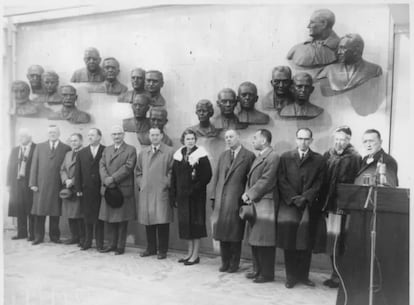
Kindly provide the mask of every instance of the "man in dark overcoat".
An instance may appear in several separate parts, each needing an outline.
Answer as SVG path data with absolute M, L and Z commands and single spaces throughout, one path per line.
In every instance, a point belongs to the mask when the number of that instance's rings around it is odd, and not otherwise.
M 102 200 L 99 213 L 99 219 L 105 221 L 108 225 L 111 236 L 111 244 L 100 252 L 106 253 L 114 251 L 116 256 L 124 253 L 126 242 L 128 221 L 136 219 L 136 212 L 134 196 L 134 170 L 137 158 L 135 147 L 129 145 L 124 142 L 124 132 L 121 126 L 113 126 L 111 133 L 114 144 L 105 148 L 103 152 L 99 167 L 100 177 L 102 182 L 101 195 L 104 195 L 106 188 L 113 188 L 118 187 L 122 194 L 123 198 L 122 206 L 118 207 L 112 207 L 106 201 L 104 196 Z
M 29 186 L 30 169 L 33 155 L 36 144 L 32 142 L 28 129 L 21 129 L 18 134 L 19 140 L 19 145 L 13 148 L 11 151 L 8 163 L 7 172 L 7 185 L 9 189 L 9 206 L 8 215 L 11 217 L 17 217 L 17 235 L 12 237 L 13 240 L 26 238 L 30 241 L 34 241 L 34 217 L 31 215 L 31 211 L 33 199 L 33 193 Z
M 262 283 L 274 280 L 274 275 L 276 236 L 276 207 L 278 203 L 278 196 L 276 187 L 277 183 L 277 171 L 279 164 L 279 157 L 271 146 L 272 134 L 266 129 L 260 129 L 254 134 L 253 143 L 254 148 L 260 152 L 254 161 L 248 174 L 245 193 L 242 195 L 242 199 L 245 203 L 253 205 L 256 212 L 256 216 L 254 222 L 248 224 L 248 243 L 252 247 L 253 263 L 254 271 L 245 275 L 249 278 L 253 278 L 254 283 Z
M 280 202 L 277 221 L 277 244 L 279 248 L 284 249 L 285 266 L 287 279 L 285 285 L 288 288 L 292 288 L 299 282 L 309 286 L 316 285 L 308 279 L 312 252 L 312 244 L 313 234 L 310 229 L 311 225 L 319 213 L 311 211 L 316 204 L 321 186 L 324 172 L 324 161 L 322 156 L 309 148 L 312 141 L 312 131 L 307 128 L 300 128 L 296 133 L 296 139 L 297 149 L 283 153 L 281 157 L 278 175 L 278 183 L 280 195 Z
M 55 243 L 60 243 L 59 217 L 61 214 L 61 209 L 62 203 L 59 194 L 62 187 L 60 176 L 60 168 L 66 154 L 71 148 L 59 140 L 60 132 L 59 128 L 55 125 L 50 125 L 48 129 L 49 140 L 45 142 L 38 144 L 35 149 L 31 166 L 29 185 L 33 192 L 33 204 L 31 213 L 35 216 L 35 239 L 32 244 L 36 245 L 42 243 L 44 239 L 45 229 L 45 222 L 46 216 L 49 216 L 49 232 L 50 240 Z
M 102 134 L 100 130 L 96 128 L 91 128 L 88 133 L 88 137 L 90 145 L 82 149 L 78 154 L 75 166 L 75 189 L 79 198 L 80 196 L 81 211 L 84 218 L 85 230 L 85 240 L 80 250 L 88 250 L 92 245 L 93 234 L 95 234 L 96 247 L 98 251 L 103 249 L 104 239 L 104 222 L 98 219 L 101 202 L 101 193 L 100 195 L 101 181 L 99 171 L 99 164 L 105 146 L 100 144 Z
M 245 227 L 245 221 L 239 218 L 239 210 L 242 203 L 241 197 L 244 192 L 247 179 L 247 175 L 255 158 L 254 154 L 242 146 L 240 142 L 240 134 L 236 131 L 232 129 L 225 132 L 225 140 L 229 149 L 225 151 L 220 155 L 213 183 L 214 196 L 212 199 L 213 211 L 212 215 L 213 231 L 213 238 L 220 241 L 220 248 L 222 263 L 219 271 L 232 273 L 237 271 L 239 267 L 241 251 L 241 245 L 243 238 Z

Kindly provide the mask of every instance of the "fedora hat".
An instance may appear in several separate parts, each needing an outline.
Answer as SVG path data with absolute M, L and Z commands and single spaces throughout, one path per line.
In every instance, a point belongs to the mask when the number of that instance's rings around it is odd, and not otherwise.
M 71 189 L 65 188 L 63 188 L 59 193 L 59 197 L 62 199 L 69 199 L 73 197 L 74 193 Z
M 256 219 L 256 210 L 254 204 L 250 204 L 248 205 L 242 205 L 239 210 L 239 216 L 242 220 L 246 220 L 252 225 L 253 225 Z
M 107 187 L 105 191 L 104 196 L 106 202 L 110 207 L 115 208 L 120 208 L 123 204 L 124 199 L 121 191 L 118 187 L 110 188 Z

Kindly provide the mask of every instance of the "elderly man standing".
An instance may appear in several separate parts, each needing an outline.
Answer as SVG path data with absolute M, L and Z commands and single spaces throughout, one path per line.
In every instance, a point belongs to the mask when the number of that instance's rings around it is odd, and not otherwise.
M 104 82 L 104 75 L 102 70 L 100 66 L 101 58 L 98 50 L 93 47 L 88 47 L 84 52 L 84 60 L 86 67 L 80 69 L 75 71 L 70 81 L 75 83 L 90 82 L 94 83 L 99 82 Z
M 157 254 L 157 233 L 158 235 L 158 259 L 165 259 L 167 254 L 169 241 L 169 225 L 173 220 L 173 212 L 169 200 L 170 195 L 169 192 L 171 175 L 173 160 L 173 149 L 162 142 L 163 133 L 161 129 L 157 127 L 152 127 L 149 131 L 149 137 L 152 144 L 141 151 L 138 156 L 137 164 L 135 173 L 136 177 L 136 181 L 139 191 L 137 198 L 137 202 L 138 222 L 145 225 L 147 238 L 147 247 L 145 251 L 141 253 L 141 257 L 151 256 Z
M 296 139 L 297 149 L 283 153 L 280 160 L 280 166 L 278 174 L 279 185 L 280 202 L 277 221 L 278 221 L 277 243 L 279 248 L 284 249 L 284 253 L 286 273 L 286 288 L 292 288 L 299 282 L 309 286 L 315 286 L 315 284 L 308 278 L 312 252 L 312 241 L 313 237 L 310 229 L 315 217 L 318 213 L 313 213 L 313 209 L 320 191 L 324 172 L 324 161 L 321 155 L 311 150 L 310 146 L 313 140 L 312 135 L 312 131 L 308 128 L 300 128 L 296 133 Z
M 29 186 L 29 182 L 30 172 L 33 155 L 36 145 L 32 140 L 31 136 L 28 129 L 20 129 L 18 133 L 19 145 L 13 148 L 10 154 L 7 170 L 7 185 L 9 189 L 9 206 L 8 215 L 11 217 L 17 217 L 17 235 L 11 238 L 15 240 L 26 238 L 30 241 L 34 241 L 34 216 L 31 215 L 31 211 L 33 199 L 33 193 Z
M 259 153 L 252 165 L 247 177 L 246 190 L 241 199 L 247 204 L 252 205 L 256 212 L 256 216 L 254 223 L 250 223 L 248 227 L 248 243 L 252 247 L 253 261 L 253 272 L 247 274 L 246 278 L 253 278 L 254 283 L 262 283 L 274 280 L 274 275 L 276 236 L 276 206 L 279 201 L 276 188 L 277 182 L 277 172 L 279 164 L 279 157 L 271 146 L 272 136 L 271 132 L 266 129 L 260 129 L 254 134 L 253 141 L 253 146 Z
M 245 189 L 247 179 L 247 175 L 255 158 L 254 154 L 242 146 L 240 142 L 240 136 L 238 132 L 234 130 L 229 130 L 225 132 L 225 140 L 229 149 L 224 152 L 220 155 L 213 183 L 213 190 L 215 190 L 212 205 L 213 211 L 212 215 L 213 229 L 213 239 L 220 241 L 220 248 L 222 263 L 219 271 L 232 273 L 237 271 L 239 267 L 241 251 L 241 245 L 243 238 L 245 227 L 245 221 L 241 220 L 238 213 L 242 202 L 241 197 Z
M 128 221 L 136 219 L 136 213 L 134 197 L 134 170 L 136 163 L 136 150 L 133 146 L 129 145 L 124 142 L 124 132 L 121 126 L 113 126 L 111 130 L 111 135 L 114 144 L 106 147 L 103 152 L 99 165 L 100 176 L 102 183 L 101 195 L 105 195 L 106 191 L 110 192 L 112 190 L 106 190 L 116 188 L 121 192 L 122 198 L 122 206 L 115 206 L 104 197 L 102 198 L 102 202 L 99 213 L 99 219 L 107 223 L 111 236 L 110 245 L 101 251 L 103 253 L 114 251 L 116 256 L 124 253 L 126 242 Z
M 46 216 L 49 216 L 49 232 L 50 240 L 55 243 L 60 243 L 59 217 L 61 214 L 61 207 L 62 203 L 59 194 L 62 187 L 60 176 L 60 168 L 65 156 L 67 152 L 71 150 L 69 146 L 59 141 L 60 131 L 56 125 L 50 125 L 48 129 L 49 140 L 45 142 L 38 144 L 35 149 L 31 166 L 29 185 L 33 192 L 33 204 L 31 213 L 35 216 L 35 238 L 33 245 L 39 244 L 43 242 L 45 233 L 45 222 Z

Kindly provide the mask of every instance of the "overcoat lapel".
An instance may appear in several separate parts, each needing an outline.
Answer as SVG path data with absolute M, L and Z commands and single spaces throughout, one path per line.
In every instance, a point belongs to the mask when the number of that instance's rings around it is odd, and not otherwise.
M 245 158 L 245 151 L 243 146 L 237 155 L 235 159 L 231 165 L 229 170 L 226 175 L 224 183 L 226 183 L 231 174 L 232 174 L 239 165 L 241 165 Z
M 112 147 L 112 154 L 110 159 L 110 163 L 111 162 L 120 154 L 124 151 L 126 146 L 123 142 L 117 151 L 115 151 L 115 146 Z

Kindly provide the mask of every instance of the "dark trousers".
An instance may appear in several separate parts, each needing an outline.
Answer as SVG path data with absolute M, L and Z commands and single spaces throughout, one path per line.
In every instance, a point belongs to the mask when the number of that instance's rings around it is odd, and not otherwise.
M 45 231 L 45 226 L 46 216 L 41 216 L 35 215 L 35 230 L 34 228 L 35 234 L 35 241 L 38 241 L 42 242 L 44 241 Z M 49 236 L 51 241 L 55 241 L 59 240 L 60 236 L 59 223 L 59 216 L 49 216 Z
M 110 233 L 111 239 L 111 247 L 119 249 L 124 249 L 126 244 L 127 231 L 128 221 L 124 221 L 120 222 L 108 223 L 108 228 Z
M 222 266 L 226 268 L 238 268 L 240 263 L 241 249 L 241 241 L 239 242 L 232 242 L 220 241 L 220 251 L 222 262 Z
M 104 222 L 101 220 L 97 220 L 96 224 L 85 223 L 85 237 L 84 246 L 87 247 L 91 247 L 92 243 L 93 235 L 95 235 L 95 237 L 96 247 L 99 249 L 103 248 L 104 240 Z
M 286 276 L 288 281 L 299 281 L 308 280 L 309 273 L 312 253 L 310 250 L 284 250 L 285 267 L 286 271 Z
M 256 277 L 261 276 L 267 279 L 272 280 L 274 279 L 275 267 L 275 260 L 276 250 L 274 246 L 252 246 L 253 264 L 253 268 L 256 273 Z
M 80 243 L 83 243 L 85 239 L 85 229 L 84 222 L 82 218 L 77 218 L 75 219 L 69 218 L 68 221 L 71 234 L 71 239 Z
M 25 216 L 18 216 L 17 219 L 17 236 L 20 237 L 29 237 L 30 241 L 34 239 L 34 216 L 32 215 L 29 215 Z
M 166 254 L 168 250 L 169 240 L 169 225 L 168 223 L 166 224 L 161 224 L 144 226 L 146 227 L 147 247 L 147 251 L 153 253 L 157 253 L 157 248 L 160 254 Z M 157 234 L 158 236 L 158 248 L 157 247 Z

